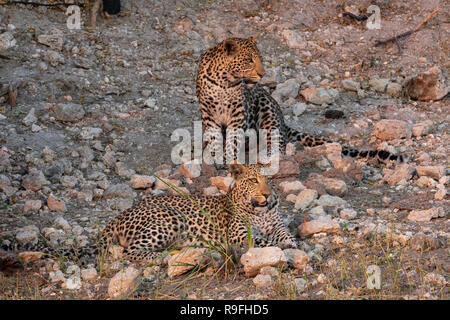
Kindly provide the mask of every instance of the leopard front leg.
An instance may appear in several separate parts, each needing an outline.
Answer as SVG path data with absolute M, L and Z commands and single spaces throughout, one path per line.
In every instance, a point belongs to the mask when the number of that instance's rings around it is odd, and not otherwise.
M 206 164 L 211 165 L 213 164 L 218 165 L 223 165 L 223 137 L 221 128 L 218 124 L 213 121 L 208 117 L 204 118 L 202 116 L 203 134 L 203 147 L 202 145 L 203 153 L 203 158 Z
M 273 209 L 268 210 L 259 217 L 258 216 L 260 232 L 274 245 L 279 247 L 283 249 L 290 248 L 298 248 L 294 237 L 290 233 L 288 229 L 280 218 L 277 207 Z
M 232 128 L 234 127 L 227 128 L 226 133 L 226 161 L 228 164 L 235 160 L 241 163 L 245 163 L 245 139 L 244 130 L 241 125 L 237 125 L 237 128 Z
M 237 246 L 241 248 L 260 247 L 264 247 L 276 245 L 271 241 L 264 235 L 250 227 L 249 222 L 239 220 L 239 221 L 231 223 L 228 229 L 228 240 L 231 245 Z

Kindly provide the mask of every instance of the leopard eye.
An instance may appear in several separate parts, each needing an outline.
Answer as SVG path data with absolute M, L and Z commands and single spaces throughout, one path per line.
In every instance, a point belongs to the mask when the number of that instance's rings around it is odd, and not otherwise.
M 249 181 L 253 183 L 258 183 L 258 180 L 255 178 L 250 178 Z
M 250 57 L 241 57 L 241 62 L 246 66 L 250 66 L 254 64 L 254 62 L 252 58 Z

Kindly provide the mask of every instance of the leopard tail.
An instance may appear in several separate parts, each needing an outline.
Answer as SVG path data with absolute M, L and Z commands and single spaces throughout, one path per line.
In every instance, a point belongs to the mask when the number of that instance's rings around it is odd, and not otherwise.
M 342 145 L 342 157 L 350 157 L 358 159 L 375 159 L 380 162 L 384 163 L 388 161 L 392 161 L 402 163 L 406 162 L 406 159 L 404 155 L 397 155 L 385 150 L 360 150 L 346 145 Z M 299 142 L 305 147 L 313 147 L 325 144 L 326 143 L 332 143 L 333 141 L 327 138 L 323 137 L 314 136 L 306 133 L 303 133 L 290 127 L 286 127 L 287 139 L 288 142 Z

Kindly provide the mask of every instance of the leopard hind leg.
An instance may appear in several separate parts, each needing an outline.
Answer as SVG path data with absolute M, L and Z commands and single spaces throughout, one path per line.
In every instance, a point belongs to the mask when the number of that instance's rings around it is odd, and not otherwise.
M 126 235 L 122 245 L 125 247 L 124 252 L 125 258 L 134 261 L 150 262 L 159 256 L 160 252 L 171 247 L 178 242 L 185 235 L 184 231 L 186 227 L 183 217 L 178 214 L 176 210 L 169 207 L 161 207 L 157 209 L 161 218 L 148 221 L 135 230 L 132 234 Z M 164 212 L 161 211 L 164 210 L 167 216 L 163 218 Z

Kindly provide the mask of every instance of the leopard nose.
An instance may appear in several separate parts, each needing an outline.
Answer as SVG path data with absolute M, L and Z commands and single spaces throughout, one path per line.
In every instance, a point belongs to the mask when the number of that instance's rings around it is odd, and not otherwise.
M 265 73 L 264 69 L 258 71 L 258 75 L 262 78 L 264 77 Z

